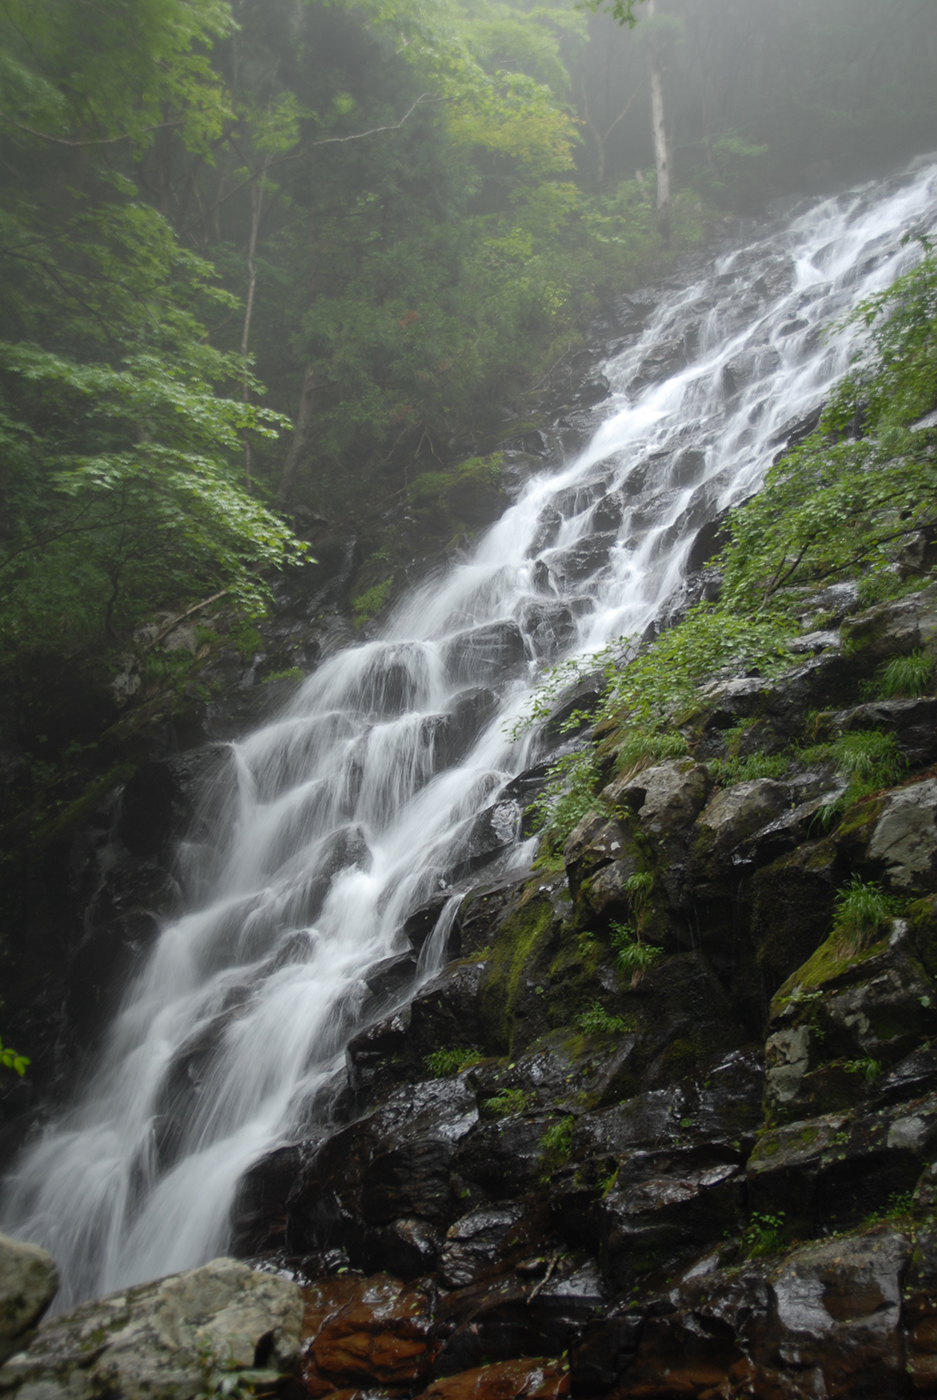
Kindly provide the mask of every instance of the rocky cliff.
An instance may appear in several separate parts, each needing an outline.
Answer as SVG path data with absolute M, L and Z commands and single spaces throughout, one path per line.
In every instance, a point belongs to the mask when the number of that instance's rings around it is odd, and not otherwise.
M 302 1287 L 305 1317 L 295 1358 L 261 1375 L 245 1356 L 241 1385 L 319 1396 L 555 1396 L 728 1397 L 903 1396 L 937 1391 L 937 937 L 937 698 L 861 699 L 860 690 L 894 656 L 937 657 L 937 584 L 864 612 L 848 586 L 806 599 L 799 662 L 776 677 L 717 676 L 699 690 L 697 710 L 682 728 L 690 756 L 618 773 L 566 841 L 560 861 L 544 846 L 539 869 L 470 887 L 457 908 L 444 971 L 402 1003 L 399 989 L 440 909 L 428 906 L 408 922 L 412 951 L 373 971 L 371 1023 L 348 1046 L 349 1087 L 332 1124 L 260 1161 L 243 1182 L 236 1210 L 234 1253 Z M 58 1321 L 41 1330 L 30 1351 L 0 1370 L 0 1387 L 24 1397 L 73 1393 L 82 1361 L 57 1342 Z M 901 780 L 851 805 L 838 738 L 888 735 Z M 731 781 L 733 772 L 768 755 L 775 775 Z M 132 1377 L 81 1394 L 143 1394 Z M 587 734 L 609 756 L 620 734 Z M 198 1394 L 177 1377 L 159 1395 Z

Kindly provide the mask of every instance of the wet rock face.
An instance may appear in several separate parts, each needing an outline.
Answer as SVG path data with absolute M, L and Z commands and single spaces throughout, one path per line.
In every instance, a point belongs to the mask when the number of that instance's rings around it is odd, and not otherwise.
M 258 1161 L 244 1178 L 232 1221 L 234 1251 L 303 1279 L 304 1296 L 275 1275 L 250 1275 L 228 1260 L 46 1323 L 27 1352 L 0 1369 L 0 1389 L 33 1400 L 112 1394 L 197 1395 L 208 1349 L 223 1345 L 232 1366 L 278 1372 L 282 1395 L 499 1400 L 551 1396 L 803 1400 L 937 1393 L 937 981 L 937 780 L 924 768 L 936 757 L 934 698 L 858 703 L 858 686 L 886 657 L 937 648 L 937 588 L 860 614 L 855 590 L 832 589 L 807 601 L 797 664 L 775 677 L 721 676 L 700 691 L 698 709 L 681 731 L 688 755 L 613 776 L 614 744 L 598 749 L 604 787 L 559 851 L 544 847 L 532 873 L 504 862 L 546 780 L 549 758 L 511 781 L 466 828 L 446 886 L 401 927 L 399 951 L 370 970 L 331 1117 Z M 98 988 L 111 953 L 143 941 L 172 897 L 165 858 L 169 832 L 192 788 L 185 774 L 155 763 L 139 770 L 101 839 L 112 862 L 74 960 L 76 987 Z M 849 781 L 821 757 L 776 776 L 733 781 L 731 763 L 872 729 L 890 734 L 910 766 L 906 783 L 839 811 Z M 483 664 L 494 675 L 567 644 L 576 616 L 551 600 L 544 570 L 514 620 L 466 630 L 451 643 L 446 663 L 455 678 Z M 554 550 L 549 568 L 573 577 L 602 567 L 624 506 L 600 474 L 565 507 L 591 513 L 597 534 L 580 552 Z M 205 1081 L 219 1037 L 240 1012 L 237 998 L 178 1056 L 156 1147 L 172 1160 L 174 1113 Z M 440 763 L 462 752 L 492 709 L 493 692 L 473 684 L 430 722 Z M 833 928 L 839 895 L 855 876 L 899 903 L 853 940 Z M 360 829 L 347 827 L 307 893 L 312 918 L 334 870 L 365 856 Z M 417 961 L 446 908 L 446 967 L 420 986 Z M 12 1307 L 8 1350 L 28 1339 L 45 1297 L 41 1288 Z M 575 709 L 595 708 L 602 678 L 589 678 L 558 703 L 547 736 Z M 675 453 L 653 465 L 667 491 L 692 480 L 701 463 Z M 686 347 L 658 346 L 642 372 L 654 371 Z M 406 707 L 405 670 L 394 682 Z M 543 520 L 545 548 L 557 521 Z
M 931 700 L 855 703 L 857 684 L 885 656 L 924 643 L 927 598 L 857 616 L 853 595 L 826 600 L 873 641 L 846 654 L 834 634 L 803 635 L 803 660 L 776 678 L 723 678 L 703 693 L 687 755 L 607 780 L 594 807 L 531 877 L 496 881 L 465 896 L 452 924 L 450 951 L 465 953 L 406 1004 L 375 1018 L 348 1047 L 357 1119 L 296 1147 L 256 1169 L 271 1246 L 306 1268 L 383 1269 L 432 1302 L 417 1391 L 519 1394 L 544 1383 L 580 1396 L 859 1398 L 937 1392 L 937 1261 L 925 1219 L 937 1203 L 937 920 L 932 854 L 937 782 L 927 773 L 822 821 L 847 784 L 830 765 L 731 782 L 711 757 L 752 757 L 803 741 L 809 711 L 815 735 L 832 741 L 873 724 L 892 734 L 910 764 L 931 753 Z M 910 906 L 861 936 L 834 931 L 838 895 L 855 875 Z M 389 1387 L 385 1372 L 354 1376 L 335 1364 L 314 1385 Z M 414 915 L 406 933 L 420 948 L 444 906 L 441 898 Z M 545 776 L 532 769 L 498 798 L 521 804 Z M 580 508 L 611 510 L 600 495 Z M 553 1356 L 546 1369 L 521 1358 Z
M 861 955 L 851 956 L 848 950 L 831 939 L 780 990 L 773 1003 L 766 1044 L 766 1109 L 773 1122 L 787 1121 L 854 1104 L 863 1069 L 875 1074 L 895 1066 L 937 1032 L 937 998 L 932 1001 L 933 979 L 919 960 L 920 954 L 904 923 L 897 923 L 888 938 Z
M 568 1369 L 563 1363 L 520 1359 L 483 1366 L 437 1381 L 424 1392 L 428 1400 L 520 1400 L 525 1397 L 529 1400 L 555 1400 L 569 1393 Z
M 434 1300 L 432 1292 L 416 1285 L 408 1287 L 386 1274 L 365 1279 L 344 1277 L 324 1280 L 305 1289 L 303 1324 L 304 1343 L 303 1378 L 311 1394 L 378 1385 L 414 1387 L 430 1369 L 441 1345 L 433 1336 Z
M 47 1251 L 35 1245 L 20 1242 L 0 1234 L 0 1362 L 29 1343 L 34 1328 L 51 1302 L 58 1288 L 58 1272 L 54 1261 Z
M 255 1272 L 233 1259 L 219 1259 L 201 1268 L 87 1303 L 46 1323 L 29 1346 L 0 1367 L 0 1394 L 90 1400 L 113 1395 L 146 1395 L 158 1400 L 188 1400 L 241 1373 L 265 1372 L 267 1381 L 296 1372 L 300 1364 L 303 1308 L 300 1288 L 289 1280 Z
M 882 1228 L 860 1238 L 808 1246 L 781 1263 L 751 1261 L 741 1269 L 722 1270 L 709 1259 L 660 1299 L 655 1313 L 645 1320 L 632 1356 L 622 1352 L 624 1393 L 651 1396 L 750 1395 L 800 1400 L 816 1396 L 903 1396 L 913 1394 L 905 1369 L 905 1336 L 902 1324 L 902 1284 L 912 1247 L 911 1239 L 898 1232 Z
M 868 861 L 884 866 L 885 877 L 892 888 L 905 894 L 925 894 L 937 889 L 937 780 L 932 779 L 890 794 L 872 832 L 868 847 Z

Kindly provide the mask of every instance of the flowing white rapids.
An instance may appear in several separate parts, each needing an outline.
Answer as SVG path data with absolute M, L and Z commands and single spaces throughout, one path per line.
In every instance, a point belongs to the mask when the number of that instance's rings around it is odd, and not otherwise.
M 66 1279 L 58 1305 L 200 1263 L 225 1250 L 237 1180 L 266 1151 L 325 1120 L 342 1073 L 343 1047 L 366 1007 L 368 969 L 403 947 L 402 923 L 411 911 L 465 874 L 483 832 L 490 847 L 513 837 L 519 810 L 498 793 L 539 754 L 535 734 L 515 743 L 507 735 L 546 662 L 599 647 L 614 636 L 641 633 L 679 587 L 698 528 L 757 487 L 789 424 L 818 405 L 849 362 L 848 338 L 826 339 L 821 332 L 863 298 L 887 286 L 918 254 L 900 243 L 906 230 L 931 230 L 937 220 L 937 164 L 919 162 L 899 178 L 810 205 L 721 257 L 696 284 L 665 292 L 643 330 L 612 355 L 606 367 L 614 396 L 592 415 L 599 425 L 588 448 L 559 470 L 535 475 L 466 561 L 411 593 L 379 639 L 338 653 L 321 665 L 282 717 L 234 747 L 231 802 L 211 845 L 215 865 L 202 904 L 163 931 L 109 1032 L 98 1072 L 74 1110 L 25 1153 L 6 1186 L 4 1229 L 49 1247 Z M 648 357 L 679 353 L 688 363 L 669 377 L 647 384 Z M 431 972 L 437 940 L 431 939 L 420 972 Z M 517 843 L 513 858 L 521 865 L 529 852 Z

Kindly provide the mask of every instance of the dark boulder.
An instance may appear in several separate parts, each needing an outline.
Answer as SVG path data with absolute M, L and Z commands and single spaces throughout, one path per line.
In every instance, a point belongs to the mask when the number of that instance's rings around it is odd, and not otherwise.
M 523 637 L 516 622 L 506 620 L 464 630 L 447 641 L 443 649 L 443 661 L 452 679 L 458 683 L 474 685 L 490 677 L 493 681 L 500 682 L 505 671 L 525 660 L 526 652 Z

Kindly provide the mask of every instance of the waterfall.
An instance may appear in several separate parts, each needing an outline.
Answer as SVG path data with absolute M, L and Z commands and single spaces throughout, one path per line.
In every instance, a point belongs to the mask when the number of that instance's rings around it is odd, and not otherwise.
M 717 257 L 693 283 L 665 289 L 639 329 L 610 350 L 605 370 L 613 395 L 595 411 L 590 445 L 559 469 L 535 474 L 467 560 L 410 592 L 377 639 L 334 654 L 306 681 L 284 714 L 231 749 L 229 800 L 207 853 L 202 902 L 164 930 L 126 994 L 81 1101 L 23 1154 L 5 1187 L 3 1229 L 49 1247 L 65 1277 L 59 1305 L 198 1264 L 225 1250 L 238 1178 L 267 1151 L 324 1123 L 343 1076 L 344 1045 L 368 1008 L 370 968 L 404 949 L 402 926 L 410 912 L 463 880 L 482 838 L 519 870 L 530 859 L 530 844 L 515 839 L 521 808 L 502 791 L 544 751 L 538 734 L 509 737 L 546 665 L 645 630 L 679 589 L 698 529 L 757 488 L 792 423 L 819 405 L 848 364 L 851 337 L 824 333 L 858 301 L 888 286 L 918 255 L 900 242 L 908 229 L 931 229 L 937 218 L 937 165 L 920 160 L 900 177 L 796 208 Z M 451 897 L 421 955 L 417 976 L 433 974 L 458 903 Z

